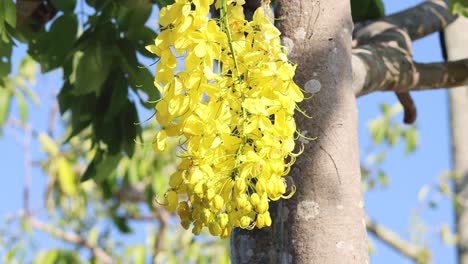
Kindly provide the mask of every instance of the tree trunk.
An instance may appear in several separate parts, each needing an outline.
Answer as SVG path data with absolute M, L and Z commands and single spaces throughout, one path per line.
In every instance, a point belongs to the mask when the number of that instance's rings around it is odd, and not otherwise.
M 458 253 L 459 264 L 468 264 L 468 209 L 467 205 L 468 201 L 468 111 L 468 88 L 467 86 L 449 90 L 450 110 L 452 134 L 452 164 L 454 171 L 460 176 L 455 179 L 455 194 L 459 202 L 456 204 L 456 229 L 459 240 Z M 468 41 L 468 35 L 464 33 L 468 27 L 468 19 L 461 17 L 445 29 L 445 41 L 448 58 L 450 60 L 464 59 L 468 57 L 468 48 L 466 48 Z
M 307 83 L 319 91 L 311 99 L 305 101 L 299 106 L 313 117 L 309 119 L 299 114 L 296 119 L 299 131 L 308 131 L 307 136 L 318 138 L 305 145 L 305 151 L 297 160 L 291 174 L 297 188 L 296 194 L 289 200 L 282 200 L 271 206 L 270 210 L 273 221 L 273 227 L 250 231 L 236 229 L 231 238 L 231 257 L 233 263 L 341 263 L 368 263 L 368 247 L 365 228 L 364 205 L 361 189 L 357 131 L 357 117 L 356 100 L 352 89 L 351 42 L 352 24 L 349 1 L 335 0 L 282 0 L 279 4 L 277 17 L 281 17 L 279 27 L 283 34 L 283 43 L 288 47 L 290 59 L 298 64 L 295 81 L 303 88 Z

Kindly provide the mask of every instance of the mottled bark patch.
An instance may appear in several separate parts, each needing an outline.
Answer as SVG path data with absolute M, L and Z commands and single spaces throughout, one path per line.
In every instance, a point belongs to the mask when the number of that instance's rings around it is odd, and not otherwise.
M 319 215 L 320 211 L 320 207 L 318 203 L 314 201 L 309 200 L 305 200 L 298 203 L 297 208 L 297 215 L 301 218 L 307 221 L 315 218 Z
M 348 252 L 354 250 L 354 249 L 353 245 L 344 241 L 339 241 L 336 245 L 337 250 L 340 252 Z

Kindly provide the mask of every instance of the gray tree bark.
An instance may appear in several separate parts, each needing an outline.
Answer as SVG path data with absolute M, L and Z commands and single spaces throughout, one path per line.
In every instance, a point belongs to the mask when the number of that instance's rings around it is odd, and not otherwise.
M 278 25 L 283 35 L 284 44 L 289 48 L 291 60 L 297 63 L 296 82 L 303 87 L 307 84 L 313 84 L 318 91 L 311 100 L 307 100 L 299 106 L 313 118 L 297 117 L 298 129 L 317 139 L 305 145 L 304 153 L 298 158 L 291 174 L 297 188 L 297 192 L 292 199 L 280 201 L 270 208 L 273 221 L 272 227 L 254 231 L 235 230 L 231 238 L 231 258 L 233 263 L 340 263 L 368 263 L 368 247 L 365 228 L 364 205 L 361 189 L 357 131 L 357 117 L 356 100 L 352 87 L 351 48 L 353 24 L 351 18 L 349 1 L 335 0 L 284 0 L 279 2 L 277 17 L 285 18 Z
M 457 249 L 459 264 L 468 264 L 468 86 L 461 87 L 449 90 L 452 142 L 452 165 L 454 170 L 458 176 L 455 180 L 455 192 L 458 202 L 456 206 L 456 229 L 459 240 L 459 244 Z M 467 49 L 468 37 L 466 31 L 468 28 L 468 18 L 460 17 L 445 29 L 445 41 L 448 58 L 450 60 L 455 60 L 468 57 L 468 47 Z

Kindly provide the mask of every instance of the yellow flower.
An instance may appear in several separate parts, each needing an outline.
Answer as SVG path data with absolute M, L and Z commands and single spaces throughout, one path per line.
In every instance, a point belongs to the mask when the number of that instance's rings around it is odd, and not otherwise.
M 238 227 L 247 229 L 271 226 L 271 220 L 268 210 L 270 201 L 291 197 L 286 192 L 286 182 L 283 177 L 288 173 L 298 154 L 292 153 L 295 147 L 296 127 L 293 115 L 298 103 L 304 99 L 301 90 L 293 81 L 296 66 L 287 60 L 285 47 L 281 46 L 279 37 L 280 33 L 265 16 L 262 8 L 257 9 L 251 22 L 245 20 L 242 7 L 244 0 L 219 0 L 215 3 L 220 12 L 220 19 L 208 19 L 208 13 L 213 0 L 176 0 L 174 4 L 161 9 L 159 21 L 161 33 L 147 49 L 161 58 L 156 68 L 155 86 L 163 97 L 156 105 L 156 119 L 162 128 L 156 135 L 153 145 L 156 151 L 164 151 L 167 137 L 179 138 L 181 162 L 176 171 L 170 176 L 169 183 L 170 189 L 166 192 L 164 205 L 170 212 L 177 211 L 184 229 L 192 226 L 192 232 L 198 235 L 205 226 L 212 235 L 224 238 L 230 235 L 232 228 Z M 177 64 L 179 56 L 185 60 L 183 65 Z

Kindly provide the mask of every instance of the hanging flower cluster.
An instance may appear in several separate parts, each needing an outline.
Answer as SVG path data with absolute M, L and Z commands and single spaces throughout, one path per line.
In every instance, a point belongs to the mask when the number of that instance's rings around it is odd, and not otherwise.
M 280 43 L 280 32 L 266 18 L 262 7 L 256 10 L 251 22 L 244 18 L 243 8 L 244 0 L 217 0 L 216 7 L 220 12 L 220 19 L 209 19 L 208 12 L 214 0 L 176 0 L 174 4 L 161 9 L 159 20 L 161 32 L 155 40 L 155 44 L 146 48 L 161 59 L 157 65 L 155 84 L 163 96 L 156 106 L 156 118 L 162 128 L 157 134 L 153 144 L 156 151 L 164 151 L 167 137 L 178 137 L 181 141 L 181 162 L 176 172 L 170 176 L 170 189 L 166 192 L 163 204 L 170 211 L 177 211 L 185 229 L 193 225 L 193 234 L 199 234 L 203 227 L 207 227 L 212 235 L 227 237 L 235 226 L 246 229 L 271 226 L 271 219 L 268 211 L 269 201 L 290 197 L 294 190 L 287 195 L 287 186 L 284 176 L 288 173 L 298 154 L 293 153 L 295 146 L 296 125 L 293 116 L 297 102 L 304 100 L 301 90 L 293 81 L 295 65 L 288 61 L 285 48 Z M 183 57 L 184 65 L 178 65 L 177 57 Z

